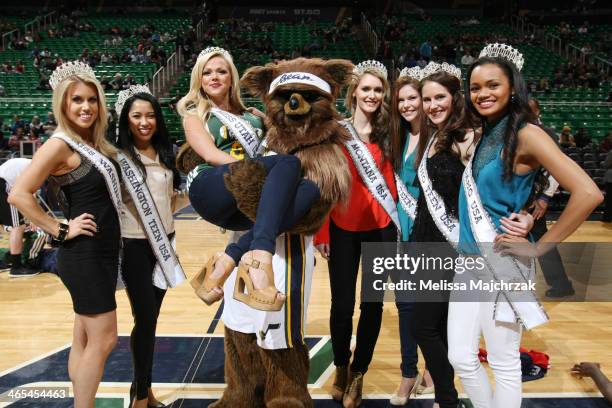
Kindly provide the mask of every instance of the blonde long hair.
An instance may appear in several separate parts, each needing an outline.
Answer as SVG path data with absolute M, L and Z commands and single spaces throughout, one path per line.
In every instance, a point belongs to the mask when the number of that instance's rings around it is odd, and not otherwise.
M 115 157 L 117 150 L 106 138 L 106 133 L 108 125 L 108 111 L 106 105 L 105 95 L 98 80 L 76 74 L 62 81 L 53 92 L 52 101 L 53 112 L 58 125 L 54 133 L 62 132 L 74 140 L 79 143 L 84 143 L 83 139 L 74 129 L 65 112 L 66 100 L 69 88 L 74 84 L 81 82 L 87 85 L 92 85 L 96 90 L 98 101 L 98 115 L 93 125 L 92 139 L 93 147 L 107 157 Z
M 177 103 L 177 111 L 183 119 L 189 115 L 195 115 L 201 118 L 205 117 L 212 106 L 211 101 L 202 89 L 202 77 L 204 69 L 209 60 L 214 57 L 219 56 L 224 59 L 230 68 L 231 78 L 230 98 L 229 102 L 232 109 L 242 112 L 247 110 L 241 99 L 240 95 L 239 74 L 232 60 L 227 58 L 220 51 L 215 51 L 199 56 L 191 72 L 190 87 L 189 92 Z
M 369 74 L 379 79 L 383 85 L 383 96 L 381 104 L 375 113 L 372 125 L 372 133 L 370 136 L 370 142 L 378 144 L 386 158 L 391 158 L 390 135 L 391 119 L 390 96 L 390 86 L 388 81 L 380 73 L 368 69 L 359 76 L 354 75 L 347 89 L 345 100 L 345 107 L 354 115 L 357 105 L 354 94 L 362 78 L 365 74 Z

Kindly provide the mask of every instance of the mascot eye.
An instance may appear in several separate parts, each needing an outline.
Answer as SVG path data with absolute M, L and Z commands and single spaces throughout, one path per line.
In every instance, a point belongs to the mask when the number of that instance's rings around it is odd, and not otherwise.
M 320 96 L 317 92 L 309 91 L 304 91 L 300 92 L 303 98 L 310 102 L 312 102 L 317 100 L 321 97 Z

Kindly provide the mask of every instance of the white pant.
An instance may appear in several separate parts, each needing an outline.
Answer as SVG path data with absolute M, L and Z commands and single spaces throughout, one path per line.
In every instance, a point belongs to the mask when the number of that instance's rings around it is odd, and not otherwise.
M 464 388 L 475 408 L 520 408 L 522 396 L 521 367 L 519 348 L 521 337 L 521 326 L 517 323 L 506 323 L 498 322 L 493 319 L 494 302 L 450 302 L 448 320 L 448 358 L 455 371 L 460 378 Z M 495 378 L 495 393 L 491 388 L 486 372 L 478 358 L 479 343 L 481 331 L 484 337 L 488 354 L 488 362 L 493 371 Z

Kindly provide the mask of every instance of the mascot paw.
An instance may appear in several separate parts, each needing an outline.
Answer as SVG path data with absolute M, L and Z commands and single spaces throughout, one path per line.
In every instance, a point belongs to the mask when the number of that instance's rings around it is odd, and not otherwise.
M 250 219 L 255 222 L 258 205 L 266 176 L 265 168 L 257 161 L 246 159 L 229 165 L 229 172 L 224 175 L 225 184 L 236 200 L 238 209 Z

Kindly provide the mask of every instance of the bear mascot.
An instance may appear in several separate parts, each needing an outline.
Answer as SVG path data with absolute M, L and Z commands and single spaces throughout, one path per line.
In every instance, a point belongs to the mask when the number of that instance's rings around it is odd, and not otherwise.
M 265 106 L 266 146 L 270 152 L 296 155 L 301 161 L 303 177 L 316 183 L 320 191 L 320 199 L 290 232 L 282 234 L 277 238 L 273 266 L 276 286 L 288 296 L 281 311 L 259 311 L 233 299 L 236 268 L 226 281 L 224 287 L 224 307 L 222 319 L 225 325 L 225 378 L 227 386 L 221 398 L 210 406 L 216 408 L 262 407 L 277 408 L 302 408 L 314 406 L 307 388 L 309 368 L 309 353 L 304 341 L 304 330 L 314 263 L 312 235 L 319 230 L 333 206 L 348 199 L 351 177 L 340 143 L 350 139 L 350 135 L 338 122 L 341 118 L 335 108 L 335 102 L 341 89 L 351 79 L 353 64 L 347 60 L 297 59 L 253 67 L 247 70 L 241 80 L 241 85 L 251 94 L 262 99 Z M 257 162 L 247 159 L 233 164 L 225 178 L 226 185 L 235 197 L 239 209 L 254 221 L 266 171 Z

